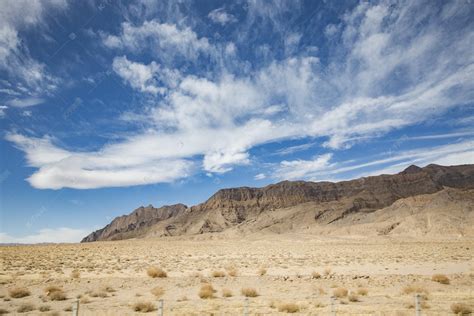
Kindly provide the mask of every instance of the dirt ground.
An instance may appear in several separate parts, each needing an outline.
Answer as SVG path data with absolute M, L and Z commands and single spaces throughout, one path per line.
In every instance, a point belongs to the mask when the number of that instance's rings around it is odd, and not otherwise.
M 74 301 L 79 300 L 79 315 L 141 315 L 134 308 L 152 309 L 149 315 L 159 315 L 159 299 L 163 299 L 164 315 L 264 315 L 292 312 L 303 315 L 331 315 L 333 309 L 337 315 L 415 315 L 415 293 L 421 293 L 422 315 L 452 315 L 451 305 L 455 303 L 464 303 L 467 308 L 474 309 L 474 240 L 409 240 L 382 238 L 361 239 L 327 238 L 304 235 L 269 235 L 236 240 L 218 239 L 214 236 L 183 239 L 157 239 L 91 243 L 0 247 L 0 312 L 27 315 L 70 315 Z M 151 266 L 166 271 L 167 277 L 150 277 L 147 272 Z M 211 298 L 202 298 L 198 295 L 202 286 L 212 284 Z M 256 291 L 257 297 L 246 297 L 242 293 L 246 287 Z M 431 280 L 434 274 L 444 274 L 449 280 L 438 279 L 446 284 Z M 138 302 L 151 303 L 151 306 L 135 306 Z

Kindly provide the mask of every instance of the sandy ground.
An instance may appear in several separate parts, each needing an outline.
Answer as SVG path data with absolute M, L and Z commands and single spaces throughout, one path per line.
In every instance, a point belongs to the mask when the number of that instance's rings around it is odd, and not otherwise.
M 331 315 L 332 308 L 339 315 L 414 315 L 414 289 L 422 294 L 423 315 L 453 315 L 450 307 L 454 303 L 464 303 L 474 310 L 474 240 L 421 241 L 394 239 L 332 239 L 298 235 L 286 236 L 270 235 L 239 240 L 221 240 L 215 239 L 187 240 L 165 239 L 73 244 L 0 247 L 1 255 L 0 278 L 0 310 L 14 315 L 22 305 L 31 304 L 34 310 L 20 315 L 71 315 L 70 309 L 76 299 L 80 301 L 80 315 L 141 315 L 133 309 L 136 302 L 151 302 L 158 309 L 159 299 L 163 299 L 164 315 L 243 315 L 247 311 L 249 315 L 283 314 L 282 308 L 294 304 L 300 315 Z M 204 283 L 210 283 L 216 291 L 213 298 L 201 299 L 197 294 Z M 52 285 L 62 288 L 66 300 L 55 301 L 45 289 Z M 151 265 L 167 271 L 167 278 L 153 278 L 146 274 Z M 9 291 L 18 287 L 27 289 L 31 294 L 21 298 L 12 298 Z M 347 289 L 352 296 L 337 297 L 331 305 L 331 297 L 338 288 Z M 442 284 L 431 280 L 433 274 L 445 274 L 449 279 L 449 284 Z M 246 299 L 241 292 L 241 288 L 254 288 L 259 296 Z M 159 286 L 164 293 L 157 298 L 150 290 Z M 232 297 L 223 297 L 223 289 L 231 290 Z M 213 277 L 215 271 L 224 273 L 224 277 Z M 158 315 L 157 309 L 149 314 Z

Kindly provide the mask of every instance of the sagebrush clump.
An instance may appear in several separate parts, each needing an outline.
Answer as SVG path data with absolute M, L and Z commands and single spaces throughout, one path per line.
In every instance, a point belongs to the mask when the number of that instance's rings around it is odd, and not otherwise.
M 133 305 L 133 310 L 137 312 L 148 313 L 156 310 L 156 306 L 153 303 L 149 302 L 138 302 Z
M 214 294 L 216 291 L 211 284 L 203 284 L 200 289 L 198 293 L 198 296 L 202 299 L 209 299 L 214 298 Z
M 15 287 L 8 290 L 10 298 L 22 298 L 30 295 L 31 293 L 27 288 L 23 287 Z
M 242 295 L 246 297 L 257 297 L 258 295 L 258 293 L 256 289 L 252 288 L 242 288 L 241 291 Z
M 442 274 L 434 274 L 431 279 L 433 280 L 431 281 L 437 282 L 443 284 L 450 284 L 450 280 L 449 279 L 446 275 Z
M 154 266 L 150 266 L 147 270 L 147 275 L 153 278 L 163 278 L 167 277 L 167 273 L 162 269 L 158 267 Z

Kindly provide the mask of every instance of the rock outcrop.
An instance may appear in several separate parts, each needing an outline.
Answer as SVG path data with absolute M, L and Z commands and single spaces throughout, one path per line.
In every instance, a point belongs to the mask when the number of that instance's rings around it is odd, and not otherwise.
M 141 221 L 139 227 L 132 219 L 133 237 L 142 236 L 150 237 L 159 236 L 194 235 L 218 232 L 230 232 L 238 234 L 245 234 L 266 230 L 281 233 L 304 229 L 308 229 L 314 232 L 314 227 L 334 226 L 357 213 L 369 213 L 388 207 L 398 200 L 419 195 L 432 194 L 443 190 L 447 187 L 457 189 L 474 189 L 474 165 L 449 166 L 429 165 L 423 168 L 412 166 L 397 174 L 374 176 L 334 183 L 326 182 L 286 181 L 260 188 L 245 187 L 219 190 L 205 202 L 190 208 L 183 208 L 176 212 L 166 213 L 170 216 L 161 216 L 151 222 Z M 117 232 L 113 222 L 96 236 L 92 234 L 83 241 L 103 240 L 117 238 L 129 238 L 125 226 L 121 225 L 126 230 Z
M 115 240 L 139 237 L 145 234 L 147 229 L 160 221 L 176 216 L 184 212 L 187 208 L 187 206 L 183 204 L 176 204 L 169 206 L 164 206 L 159 208 L 155 208 L 151 205 L 145 207 L 141 206 L 128 215 L 120 216 L 116 218 L 109 224 L 103 228 L 92 233 L 84 238 L 81 242 L 88 242 L 102 240 Z

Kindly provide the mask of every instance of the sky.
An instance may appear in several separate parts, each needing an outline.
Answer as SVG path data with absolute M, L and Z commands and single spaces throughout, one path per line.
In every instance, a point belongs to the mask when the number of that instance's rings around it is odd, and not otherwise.
M 442 1 L 203 1 L 130 1 L 2 0 L 0 4 L 0 243 L 74 242 L 111 221 L 114 217 L 129 213 L 139 206 L 184 203 L 190 206 L 203 202 L 221 188 L 241 186 L 260 187 L 283 180 L 338 181 L 373 175 L 397 173 L 412 164 L 423 166 L 433 163 L 447 165 L 474 163 L 474 0 Z

